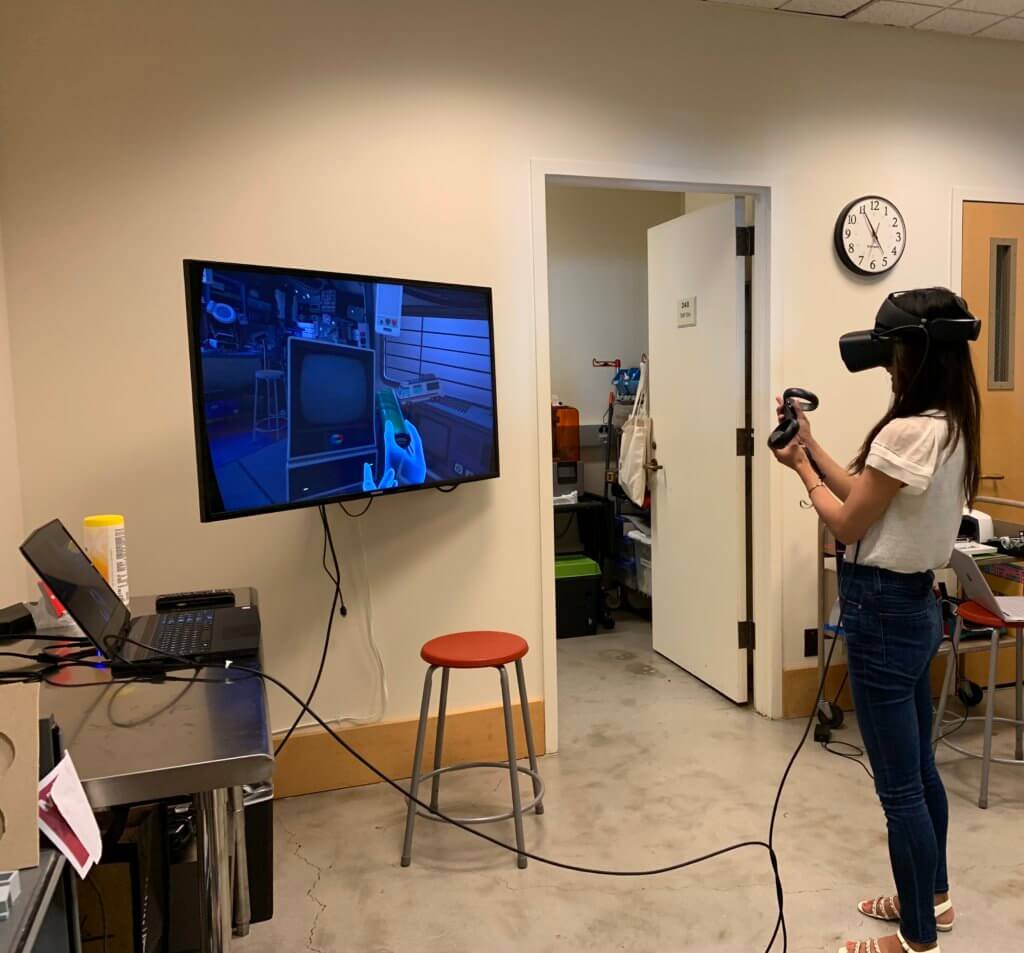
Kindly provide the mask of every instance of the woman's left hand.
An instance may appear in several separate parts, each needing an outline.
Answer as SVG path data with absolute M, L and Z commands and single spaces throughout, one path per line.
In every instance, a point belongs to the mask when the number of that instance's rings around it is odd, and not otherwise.
M 773 452 L 778 461 L 788 467 L 795 470 L 803 463 L 807 462 L 807 456 L 803 446 L 797 440 L 793 440 L 786 446 Z

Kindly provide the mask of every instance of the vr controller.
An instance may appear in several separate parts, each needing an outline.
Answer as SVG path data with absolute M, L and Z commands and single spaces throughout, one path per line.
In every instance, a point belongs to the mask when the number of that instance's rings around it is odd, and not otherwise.
M 815 410 L 819 405 L 819 399 L 815 394 L 802 388 L 787 388 L 783 394 L 783 413 L 781 421 L 768 437 L 768 446 L 773 450 L 778 450 L 784 448 L 798 435 L 800 427 L 796 401 L 800 401 L 803 405 L 801 409 L 807 412 Z

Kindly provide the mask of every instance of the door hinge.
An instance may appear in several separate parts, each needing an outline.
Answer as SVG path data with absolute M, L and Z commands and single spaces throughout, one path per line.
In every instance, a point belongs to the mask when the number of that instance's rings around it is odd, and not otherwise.
M 737 428 L 736 433 L 736 454 L 740 457 L 752 457 L 754 453 L 754 431 L 750 428 Z
M 741 650 L 746 649 L 752 650 L 756 648 L 756 640 L 755 623 L 752 621 L 740 621 L 738 624 L 738 645 Z
M 755 249 L 755 235 L 754 226 L 738 226 L 736 230 L 736 253 L 738 257 L 749 257 L 754 255 Z

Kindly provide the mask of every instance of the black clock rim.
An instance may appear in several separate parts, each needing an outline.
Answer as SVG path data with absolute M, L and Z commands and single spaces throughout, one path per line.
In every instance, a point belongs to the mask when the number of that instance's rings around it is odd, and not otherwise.
M 906 250 L 909 236 L 909 231 L 906 225 L 906 219 L 898 205 L 884 196 L 876 194 L 867 194 L 858 197 L 849 202 L 838 215 L 834 229 L 834 248 L 841 264 L 849 271 L 859 276 L 868 277 L 881 277 L 887 275 L 899 264 Z M 841 237 L 844 221 L 852 208 L 867 199 L 880 199 L 896 210 L 904 224 L 904 243 L 899 255 L 893 263 L 882 271 L 864 269 L 850 261 L 847 255 L 844 243 Z

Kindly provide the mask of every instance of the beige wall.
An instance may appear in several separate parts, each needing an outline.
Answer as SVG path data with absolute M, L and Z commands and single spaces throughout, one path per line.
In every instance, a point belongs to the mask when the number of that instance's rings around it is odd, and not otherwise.
M 2 231 L 0 231 L 0 608 L 27 597 L 24 563 L 17 549 L 23 537 L 22 503 L 16 440 L 14 397 L 12 383 L 9 338 L 9 324 L 5 280 Z
M 269 668 L 300 689 L 311 677 L 330 591 L 321 576 L 315 513 L 299 512 L 204 526 L 198 524 L 180 259 L 195 256 L 462 281 L 494 286 L 503 476 L 494 482 L 379 501 L 360 524 L 337 523 L 356 610 L 342 627 L 319 705 L 325 715 L 359 712 L 371 706 L 371 663 L 361 645 L 356 525 L 365 538 L 377 628 L 393 683 L 393 717 L 413 714 L 419 689 L 418 643 L 439 631 L 482 625 L 520 630 L 533 644 L 528 673 L 535 693 L 540 691 L 540 587 L 538 451 L 530 159 L 557 157 L 699 170 L 727 181 L 758 177 L 775 185 L 777 378 L 818 390 L 823 402 L 814 423 L 839 456 L 847 456 L 886 400 L 884 381 L 844 373 L 835 346 L 839 332 L 868 324 L 884 292 L 949 280 L 951 189 L 1019 183 L 1024 139 L 1019 45 L 856 26 L 673 0 L 603 6 L 599 17 L 586 2 L 337 4 L 314 0 L 149 4 L 97 0 L 88 4 L 5 4 L 0 12 L 0 187 L 26 523 L 113 508 L 127 513 L 135 591 L 250 582 L 262 589 Z M 844 201 L 872 189 L 891 195 L 908 215 L 910 243 L 903 264 L 882 283 L 855 282 L 839 271 L 831 247 L 831 223 Z M 775 485 L 783 535 L 784 621 L 788 660 L 799 663 L 803 627 L 813 623 L 813 517 L 797 509 L 798 486 L 780 478 Z M 493 702 L 491 679 L 457 678 L 453 706 Z M 886 75 L 884 93 L 850 81 L 849 64 Z M 274 697 L 274 722 L 283 724 L 291 710 Z M 759 430 L 770 425 L 771 407 L 758 408 Z M 56 432 L 62 465 L 52 465 Z
M 599 424 L 605 415 L 612 371 L 592 368 L 591 358 L 622 359 L 624 367 L 637 366 L 647 346 L 647 229 L 682 214 L 682 196 L 677 193 L 553 186 L 547 191 L 548 265 L 552 394 L 579 410 L 582 424 Z

